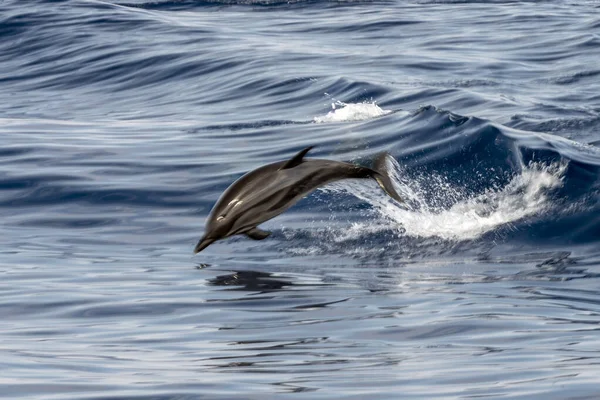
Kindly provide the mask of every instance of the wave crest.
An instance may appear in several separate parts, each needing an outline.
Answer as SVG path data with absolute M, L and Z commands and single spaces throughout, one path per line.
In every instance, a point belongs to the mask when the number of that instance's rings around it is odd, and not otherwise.
M 332 103 L 332 111 L 323 116 L 317 116 L 313 118 L 314 122 L 319 123 L 345 122 L 366 120 L 383 116 L 391 113 L 391 110 L 385 110 L 379 107 L 375 102 L 369 103 L 359 103 L 355 104 L 351 103 L 346 104 L 338 101 L 339 102 Z

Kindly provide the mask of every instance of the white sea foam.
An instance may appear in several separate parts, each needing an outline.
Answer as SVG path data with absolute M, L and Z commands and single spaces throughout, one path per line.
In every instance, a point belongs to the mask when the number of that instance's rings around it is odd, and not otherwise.
M 344 122 L 366 120 L 382 116 L 391 113 L 391 110 L 385 110 L 379 107 L 375 102 L 369 103 L 345 103 L 337 101 L 337 102 L 332 103 L 332 111 L 323 116 L 318 116 L 314 118 L 314 122 L 319 123 Z
M 429 176 L 409 182 L 401 182 L 396 175 L 396 183 L 398 191 L 406 200 L 405 205 L 399 206 L 382 193 L 360 183 L 347 181 L 332 187 L 333 190 L 345 190 L 373 205 L 375 210 L 382 218 L 377 221 L 355 223 L 351 228 L 337 234 L 337 242 L 357 238 L 367 232 L 371 233 L 382 230 L 396 229 L 400 235 L 419 237 L 436 237 L 448 240 L 472 240 L 496 228 L 514 223 L 526 217 L 542 213 L 550 207 L 549 191 L 562 186 L 562 177 L 566 166 L 555 164 L 548 166 L 532 164 L 524 169 L 503 187 L 488 190 L 481 194 L 473 197 L 466 197 L 462 189 L 449 185 L 444 179 Z M 453 205 L 441 205 L 449 202 Z M 424 184 L 427 179 L 427 190 Z

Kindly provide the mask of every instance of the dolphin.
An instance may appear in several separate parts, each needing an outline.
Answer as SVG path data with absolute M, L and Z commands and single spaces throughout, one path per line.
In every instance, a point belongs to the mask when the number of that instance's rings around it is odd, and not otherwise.
M 310 146 L 302 150 L 290 159 L 265 165 L 247 173 L 232 184 L 221 196 L 212 209 L 207 220 L 204 235 L 195 247 L 194 253 L 198 253 L 217 240 L 240 234 L 244 234 L 254 240 L 263 240 L 272 233 L 258 228 L 259 224 L 269 220 L 282 213 L 303 198 L 318 188 L 332 182 L 344 179 L 359 178 L 374 178 L 381 188 L 396 201 L 403 202 L 395 189 L 390 176 L 386 159 L 389 155 L 385 152 L 378 155 L 374 162 L 373 169 L 344 162 L 322 159 L 305 159 L 304 157 L 314 146 Z

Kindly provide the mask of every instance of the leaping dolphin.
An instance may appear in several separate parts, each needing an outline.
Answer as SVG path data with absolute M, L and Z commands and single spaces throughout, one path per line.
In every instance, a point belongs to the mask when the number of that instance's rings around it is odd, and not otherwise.
M 262 223 L 269 220 L 282 213 L 307 195 L 323 185 L 339 180 L 353 178 L 373 178 L 386 193 L 398 202 L 403 201 L 393 186 L 386 161 L 387 153 L 380 153 L 375 160 L 373 169 L 343 162 L 321 159 L 303 159 L 313 146 L 309 146 L 290 159 L 266 165 L 247 173 L 232 184 L 221 196 L 211 211 L 206 223 L 205 233 L 194 249 L 194 253 L 198 253 L 217 240 L 240 234 L 244 234 L 255 240 L 263 240 L 272 233 L 256 227 Z

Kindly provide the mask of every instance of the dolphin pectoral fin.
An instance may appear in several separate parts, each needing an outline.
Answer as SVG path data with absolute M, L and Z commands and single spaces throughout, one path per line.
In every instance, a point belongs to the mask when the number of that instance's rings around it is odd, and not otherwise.
M 246 235 L 250 238 L 254 240 L 262 240 L 266 238 L 271 235 L 271 232 L 262 230 L 256 227 L 246 232 Z
M 295 167 L 302 163 L 303 161 L 304 156 L 313 148 L 313 146 L 309 146 L 298 153 L 292 158 L 285 163 L 280 169 L 281 170 Z

